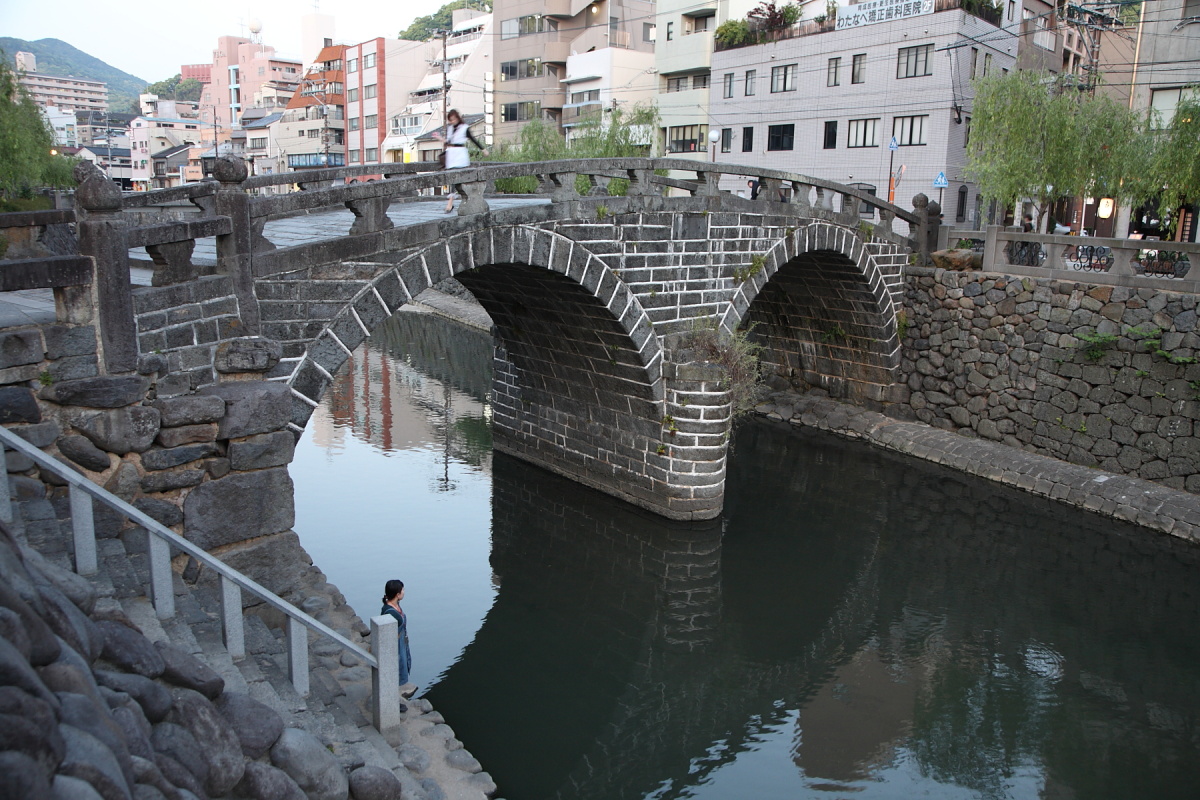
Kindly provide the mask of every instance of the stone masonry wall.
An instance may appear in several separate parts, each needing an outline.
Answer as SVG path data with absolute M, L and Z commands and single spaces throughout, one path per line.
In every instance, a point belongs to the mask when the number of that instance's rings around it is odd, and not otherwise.
M 96 336 L 91 326 L 51 326 L 43 328 L 8 329 L 0 334 L 0 424 L 205 549 L 215 550 L 288 532 L 294 520 L 293 489 L 286 467 L 293 457 L 295 437 L 286 427 L 291 415 L 291 394 L 286 386 L 256 379 L 278 361 L 278 345 L 257 338 L 230 340 L 210 348 L 209 385 L 196 391 L 190 387 L 195 373 L 172 371 L 170 357 L 158 353 L 141 357 L 139 374 L 98 376 Z M 7 452 L 6 464 L 10 486 L 16 498 L 66 495 L 61 480 L 18 452 Z M 104 506 L 95 505 L 96 534 L 101 538 L 121 537 L 129 548 L 141 552 L 145 547 L 145 533 Z
M 893 416 L 911 416 L 936 427 L 997 441 L 1078 464 L 1157 481 L 1173 488 L 1200 491 L 1200 349 L 1195 295 L 982 273 L 909 268 L 902 367 L 911 393 L 906 405 L 892 410 Z
M 139 353 L 143 355 L 162 355 L 172 376 L 171 381 L 188 390 L 212 384 L 216 379 L 213 369 L 215 349 L 220 343 L 245 336 L 232 279 L 224 275 L 209 277 L 165 287 L 146 287 L 135 289 L 133 294 Z

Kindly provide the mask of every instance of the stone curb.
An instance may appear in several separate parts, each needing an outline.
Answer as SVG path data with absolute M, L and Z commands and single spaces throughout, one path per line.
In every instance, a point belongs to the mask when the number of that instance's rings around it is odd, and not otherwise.
M 907 422 L 810 393 L 802 395 L 787 392 L 774 394 L 755 411 L 769 418 L 829 432 L 928 461 L 1108 517 L 1135 524 L 1191 542 L 1200 541 L 1200 497 L 1146 480 L 1077 465 L 1021 450 L 999 443 L 963 436 L 916 422 Z

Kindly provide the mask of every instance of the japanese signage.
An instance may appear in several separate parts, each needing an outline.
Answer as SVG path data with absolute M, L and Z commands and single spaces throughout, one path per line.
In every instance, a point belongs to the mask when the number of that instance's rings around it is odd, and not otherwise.
M 865 0 L 865 2 L 847 6 L 839 6 L 836 21 L 836 29 L 840 30 L 913 17 L 934 13 L 934 0 Z

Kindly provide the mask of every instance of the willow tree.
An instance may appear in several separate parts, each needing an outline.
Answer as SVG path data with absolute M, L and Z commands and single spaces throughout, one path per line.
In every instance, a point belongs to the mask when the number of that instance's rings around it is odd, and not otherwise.
M 522 126 L 517 140 L 500 144 L 493 148 L 491 162 L 528 162 L 575 159 L 653 156 L 660 121 L 657 107 L 639 104 L 626 109 L 618 107 L 603 110 L 598 107 L 572 127 L 569 141 L 552 121 L 534 120 Z M 530 176 L 497 181 L 497 188 L 501 191 L 526 193 L 536 191 L 538 178 Z M 622 194 L 628 182 L 617 178 L 609 186 L 610 194 Z M 578 180 L 580 190 L 585 191 L 587 178 L 581 175 Z
M 1157 196 L 1160 219 L 1170 219 L 1172 228 L 1178 224 L 1178 211 L 1182 206 L 1200 204 L 1200 93 L 1185 95 L 1178 105 L 1172 120 L 1153 134 L 1153 145 L 1148 148 L 1150 185 L 1144 187 L 1143 193 L 1148 197 Z
M 4 59 L 0 59 L 0 199 L 30 197 L 34 189 L 49 186 L 67 186 L 73 183 L 71 172 L 74 161 L 57 154 L 53 132 L 46 119 L 25 89 L 18 84 L 16 76 Z
M 966 172 L 979 186 L 981 195 L 1010 207 L 1019 201 L 1029 199 L 1037 209 L 1039 224 L 1052 203 L 1062 198 L 1089 195 L 1108 196 L 1127 201 L 1140 200 L 1141 182 L 1129 178 L 1146 173 L 1149 166 L 1144 124 L 1136 114 L 1105 96 L 1092 96 L 1080 90 L 1073 76 L 1024 71 L 1006 73 L 976 80 Z

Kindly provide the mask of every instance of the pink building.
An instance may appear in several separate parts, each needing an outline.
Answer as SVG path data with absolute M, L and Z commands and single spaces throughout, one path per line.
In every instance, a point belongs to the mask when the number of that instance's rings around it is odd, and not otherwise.
M 182 65 L 180 71 L 182 80 L 193 79 L 198 81 L 203 84 L 210 83 L 212 64 L 192 64 L 190 65 Z
M 256 96 L 277 98 L 281 93 L 270 90 L 289 86 L 294 90 L 303 72 L 300 61 L 276 56 L 274 48 L 238 36 L 224 36 L 219 38 L 201 102 L 201 120 L 211 126 L 215 123 L 220 141 L 228 140 L 239 123 L 243 110 L 254 105 Z M 195 70 L 198 64 L 188 68 Z

